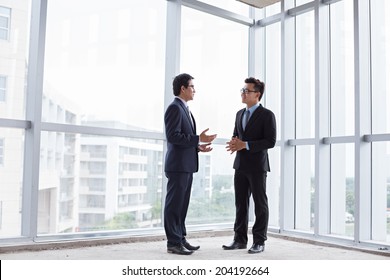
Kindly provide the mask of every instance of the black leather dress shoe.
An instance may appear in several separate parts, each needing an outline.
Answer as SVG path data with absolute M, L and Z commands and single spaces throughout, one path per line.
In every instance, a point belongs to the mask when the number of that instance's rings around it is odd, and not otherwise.
M 264 251 L 265 249 L 265 245 L 263 244 L 255 244 L 257 243 L 253 244 L 249 250 L 248 249 L 248 253 L 252 254 L 256 253 L 260 253 Z
M 174 246 L 168 246 L 167 248 L 167 252 L 170 253 L 184 255 L 189 255 L 193 253 L 193 251 L 186 248 L 181 244 Z
M 183 246 L 187 249 L 191 251 L 194 251 L 199 249 L 201 247 L 199 246 L 192 246 L 187 240 L 183 242 Z
M 242 249 L 246 249 L 247 247 L 248 246 L 244 243 L 241 243 L 234 241 L 229 245 L 222 245 L 222 248 L 225 250 L 229 250 Z

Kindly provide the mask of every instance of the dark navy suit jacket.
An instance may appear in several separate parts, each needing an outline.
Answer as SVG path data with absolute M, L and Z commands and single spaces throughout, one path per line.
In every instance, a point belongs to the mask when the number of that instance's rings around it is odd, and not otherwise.
M 245 108 L 237 112 L 233 137 L 237 137 L 243 141 L 248 142 L 249 150 L 244 149 L 237 152 L 234 163 L 233 168 L 237 170 L 248 171 L 270 171 L 270 168 L 268 156 L 268 149 L 275 147 L 276 137 L 276 122 L 273 112 L 265 108 L 260 104 L 258 108 L 254 111 L 247 124 L 245 131 L 242 126 L 242 121 L 243 115 L 246 109 Z
M 165 172 L 182 172 L 193 173 L 198 171 L 198 154 L 199 136 L 196 135 L 196 126 L 195 121 L 192 115 L 190 116 L 186 107 L 180 99 L 176 98 L 172 102 L 168 107 L 164 116 L 166 139 L 167 137 L 167 151 L 165 161 Z

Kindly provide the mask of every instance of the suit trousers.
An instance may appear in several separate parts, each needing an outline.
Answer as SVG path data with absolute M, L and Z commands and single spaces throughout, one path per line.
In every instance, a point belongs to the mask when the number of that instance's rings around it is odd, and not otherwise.
M 268 199 L 266 193 L 266 182 L 267 172 L 252 172 L 236 170 L 234 177 L 235 200 L 236 210 L 236 217 L 234 227 L 235 235 L 234 240 L 238 242 L 247 244 L 248 240 L 248 236 L 249 204 L 251 194 L 254 203 L 255 221 L 252 228 L 253 239 L 253 243 L 258 243 L 262 244 L 267 238 L 267 232 L 269 216 Z
M 180 244 L 184 241 L 187 234 L 185 225 L 185 221 L 190 199 L 193 177 L 193 173 L 177 172 L 166 172 L 166 177 L 168 178 L 167 189 L 164 212 L 164 227 L 167 238 L 167 246 L 174 246 Z

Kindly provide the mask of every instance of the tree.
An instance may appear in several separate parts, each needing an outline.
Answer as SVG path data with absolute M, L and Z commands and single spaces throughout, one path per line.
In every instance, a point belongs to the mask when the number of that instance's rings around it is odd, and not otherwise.
M 130 212 L 126 212 L 124 213 L 120 213 L 113 217 L 112 219 L 105 222 L 105 228 L 109 230 L 121 229 L 125 229 L 134 228 L 138 227 L 136 221 L 135 217 L 135 213 Z

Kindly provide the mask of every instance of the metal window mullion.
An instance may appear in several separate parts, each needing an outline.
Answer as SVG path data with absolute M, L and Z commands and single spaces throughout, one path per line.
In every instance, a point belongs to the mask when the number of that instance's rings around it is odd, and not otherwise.
M 304 13 L 312 11 L 315 9 L 316 1 L 312 1 L 304 4 L 297 7 L 292 8 L 287 11 L 287 14 L 290 16 L 295 16 L 300 15 Z
M 390 141 L 390 134 L 367 134 L 363 136 L 363 141 L 368 142 L 375 142 L 386 141 Z
M 240 15 L 218 7 L 202 2 L 194 0 L 181 0 L 182 5 L 190 8 L 216 16 L 222 18 L 242 24 L 249 26 L 253 26 L 255 23 L 254 19 Z M 170 2 L 177 2 L 175 1 L 167 1 Z
M 333 137 L 325 137 L 322 139 L 322 143 L 327 145 L 334 144 L 350 143 L 354 143 L 355 141 L 355 136 L 337 136 Z
M 315 116 L 316 114 L 315 135 L 316 142 L 315 145 L 315 207 L 314 211 L 315 219 L 315 226 L 314 231 L 315 235 L 327 235 L 330 231 L 330 207 L 331 203 L 330 198 L 330 145 L 323 145 L 323 139 L 329 135 L 330 119 L 330 53 L 330 13 L 329 6 L 323 5 L 317 0 L 315 8 L 315 93 L 316 97 L 315 102 Z
M 295 88 L 295 18 L 287 16 L 286 11 L 295 4 L 293 0 L 281 0 L 281 7 L 282 16 L 281 21 L 281 123 L 281 135 L 280 139 L 281 143 L 281 164 L 280 201 L 279 205 L 280 209 L 280 229 L 281 231 L 294 229 L 295 204 L 294 195 L 295 169 L 295 147 L 288 144 L 288 139 L 295 139 L 295 92 L 291 90 Z
M 31 128 L 31 122 L 29 121 L 12 119 L 8 119 L 0 118 L 0 127 L 16 128 L 29 129 Z
M 343 0 L 322 0 L 321 3 L 325 5 L 329 5 L 340 1 L 345 1 Z
M 247 77 L 257 77 L 261 80 L 265 81 L 265 56 L 263 55 L 265 52 L 265 30 L 256 25 L 251 25 L 248 29 L 248 73 Z M 250 202 L 249 221 L 254 221 L 255 217 L 254 212 L 254 205 L 252 199 Z M 255 19 L 259 14 L 263 13 L 264 15 L 264 10 L 257 11 L 252 7 L 250 7 L 250 16 Z M 264 104 L 264 99 L 261 99 L 262 103 Z
M 323 0 L 319 2 L 318 1 L 314 1 L 307 3 L 304 4 L 297 7 L 294 7 L 290 9 L 285 12 L 286 13 L 285 17 L 292 16 L 297 16 L 307 12 L 313 11 L 319 4 L 319 6 L 328 5 L 336 2 L 343 1 L 341 0 Z M 283 15 L 282 13 L 278 13 L 278 14 L 263 18 L 262 19 L 257 21 L 256 24 L 263 27 L 280 21 Z
M 278 14 L 273 15 L 262 19 L 257 21 L 256 24 L 257 25 L 263 27 L 276 23 L 281 21 L 282 15 L 282 13 L 278 13 Z
M 77 125 L 56 123 L 42 122 L 41 127 L 41 131 L 49 131 L 70 133 L 81 134 L 85 134 L 105 136 L 119 137 L 132 138 L 146 139 L 159 140 L 164 140 L 164 136 L 163 133 L 146 131 L 129 130 L 121 129 L 109 128 L 90 126 Z
M 317 140 L 314 138 L 306 138 L 304 139 L 288 139 L 287 141 L 287 145 L 291 146 L 306 145 L 315 145 Z
M 248 41 L 248 76 L 258 77 L 259 79 L 264 81 L 266 79 L 265 74 L 265 69 L 266 65 L 265 58 L 265 29 L 255 25 L 248 27 L 249 32 Z M 264 14 L 264 10 L 256 10 L 251 7 L 250 10 L 250 15 L 255 18 L 256 17 L 260 17 Z
M 363 240 L 370 240 L 372 227 L 371 220 L 371 205 L 372 201 L 371 186 L 371 144 L 367 142 L 363 141 L 363 135 L 371 134 L 371 107 L 366 105 L 371 103 L 370 99 L 371 87 L 370 74 L 371 76 L 370 61 L 370 4 L 370 0 L 354 0 L 354 38 L 355 72 L 355 223 L 354 242 L 358 243 Z
M 182 13 L 181 1 L 167 1 L 166 34 L 166 43 L 165 66 L 165 80 L 164 103 L 164 112 L 172 101 L 173 96 L 172 89 L 172 81 L 174 76 L 179 72 L 180 68 L 181 40 L 181 11 Z M 162 176 L 162 196 L 161 194 L 162 205 L 166 204 L 165 203 L 166 189 L 167 183 L 167 179 L 164 172 L 165 164 L 165 159 L 167 147 L 167 143 L 164 139 L 163 146 L 163 153 Z M 164 226 L 164 207 L 162 207 L 161 214 L 162 226 Z M 164 135 L 165 133 L 165 124 L 164 126 Z
M 26 130 L 25 136 L 24 157 L 23 180 L 22 200 L 21 231 L 21 235 L 33 239 L 37 236 L 38 208 L 39 174 L 40 145 L 41 123 L 42 94 L 43 86 L 43 70 L 45 42 L 46 19 L 47 9 L 47 0 L 33 0 L 31 7 L 31 23 L 28 66 L 26 106 L 26 119 L 31 121 L 32 127 Z

